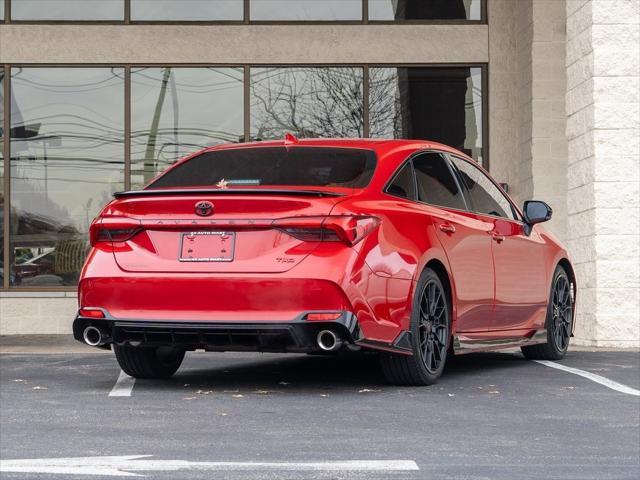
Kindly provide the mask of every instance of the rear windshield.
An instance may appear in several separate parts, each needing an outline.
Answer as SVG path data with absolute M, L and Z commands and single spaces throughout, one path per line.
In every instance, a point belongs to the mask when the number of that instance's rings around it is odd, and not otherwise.
M 148 186 L 154 188 L 213 186 L 227 187 L 288 186 L 306 186 L 360 188 L 367 186 L 372 177 L 376 164 L 376 156 L 373 151 L 360 149 L 321 147 L 256 147 L 206 152 L 177 166 Z

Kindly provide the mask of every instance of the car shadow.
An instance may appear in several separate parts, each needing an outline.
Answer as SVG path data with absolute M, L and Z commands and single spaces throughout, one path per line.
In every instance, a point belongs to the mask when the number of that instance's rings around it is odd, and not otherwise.
M 333 391 L 348 390 L 352 392 L 355 387 L 362 389 L 391 386 L 384 380 L 377 353 L 365 353 L 336 356 L 289 355 L 233 357 L 227 358 L 210 354 L 199 354 L 189 357 L 181 369 L 170 379 L 159 381 L 138 380 L 139 385 L 149 389 L 181 388 L 187 385 L 205 390 L 210 389 L 217 391 L 261 391 L 295 389 Z M 495 377 L 495 373 L 509 372 L 526 367 L 531 364 L 518 353 L 492 353 L 469 354 L 449 358 L 439 385 L 463 383 L 470 378 L 489 375 Z

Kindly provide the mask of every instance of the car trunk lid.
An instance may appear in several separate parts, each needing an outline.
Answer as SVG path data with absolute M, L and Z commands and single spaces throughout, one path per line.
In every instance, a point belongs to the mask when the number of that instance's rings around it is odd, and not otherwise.
M 325 217 L 342 198 L 338 192 L 329 190 L 306 191 L 254 190 L 240 191 L 188 190 L 160 191 L 147 190 L 123 193 L 104 211 L 100 223 L 125 237 L 111 237 L 115 259 L 121 269 L 130 272 L 173 273 L 275 273 L 287 271 L 299 263 L 318 246 L 318 242 L 303 241 L 290 235 L 273 223 L 277 220 L 288 218 Z M 134 233 L 127 238 L 127 232 Z

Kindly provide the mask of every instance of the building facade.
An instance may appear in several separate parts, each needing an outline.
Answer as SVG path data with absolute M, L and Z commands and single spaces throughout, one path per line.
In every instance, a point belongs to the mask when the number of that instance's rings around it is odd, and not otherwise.
M 185 154 L 211 144 L 283 137 L 286 131 L 302 137 L 328 136 L 422 138 L 440 141 L 465 151 L 492 172 L 519 204 L 530 198 L 545 199 L 555 210 L 549 228 L 570 247 L 579 281 L 576 344 L 596 346 L 640 347 L 640 50 L 639 46 L 640 2 L 625 0 L 0 0 L 0 117 L 2 121 L 0 180 L 0 334 L 69 333 L 76 308 L 75 285 L 87 247 L 86 235 L 89 222 L 114 191 L 138 187 Z

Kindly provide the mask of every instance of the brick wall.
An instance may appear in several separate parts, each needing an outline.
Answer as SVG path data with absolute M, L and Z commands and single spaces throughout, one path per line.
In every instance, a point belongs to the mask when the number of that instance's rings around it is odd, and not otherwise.
M 578 299 L 577 343 L 602 346 L 640 346 L 640 206 L 639 202 L 640 168 L 640 50 L 639 45 L 640 3 L 635 0 L 567 0 L 567 45 L 566 49 L 567 89 L 566 95 L 568 152 L 568 245 L 575 263 L 580 287 Z

